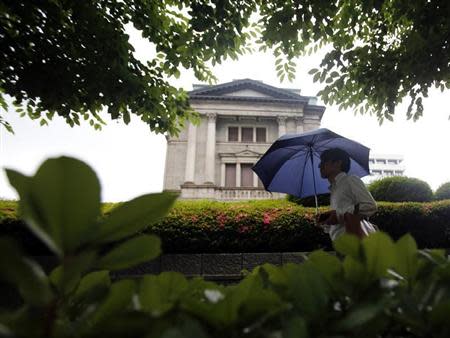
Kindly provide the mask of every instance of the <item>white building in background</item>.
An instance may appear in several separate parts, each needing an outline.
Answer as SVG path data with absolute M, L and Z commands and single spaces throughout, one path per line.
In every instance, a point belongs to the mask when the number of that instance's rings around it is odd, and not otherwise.
M 403 176 L 406 168 L 402 165 L 404 159 L 402 155 L 384 154 L 375 154 L 370 154 L 369 161 L 369 166 L 371 175 L 366 177 L 364 180 L 366 183 L 371 182 L 377 179 L 392 176 Z
M 275 140 L 287 133 L 299 133 L 319 128 L 325 107 L 318 105 L 315 97 L 300 95 L 300 90 L 274 87 L 252 79 L 244 79 L 212 86 L 197 84 L 189 94 L 191 106 L 200 114 L 201 121 L 199 125 L 188 124 L 178 137 L 168 137 L 164 181 L 164 190 L 181 192 L 181 198 L 203 198 L 219 200 L 258 199 L 277 198 L 285 195 L 266 192 L 251 168 L 266 151 Z

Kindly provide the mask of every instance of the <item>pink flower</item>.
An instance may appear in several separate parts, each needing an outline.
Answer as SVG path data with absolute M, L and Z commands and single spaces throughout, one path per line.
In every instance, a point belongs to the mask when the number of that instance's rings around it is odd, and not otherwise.
M 270 224 L 271 219 L 269 214 L 268 213 L 264 213 L 263 218 L 263 223 L 266 225 Z

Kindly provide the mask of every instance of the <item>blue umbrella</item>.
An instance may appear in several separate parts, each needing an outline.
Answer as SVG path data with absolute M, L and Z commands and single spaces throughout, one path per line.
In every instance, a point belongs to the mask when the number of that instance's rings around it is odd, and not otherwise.
M 357 142 L 341 136 L 325 128 L 321 128 L 312 131 L 300 134 L 286 134 L 275 141 L 267 151 L 253 167 L 254 172 L 258 175 L 267 191 L 286 193 L 298 197 L 316 196 L 316 208 L 317 206 L 317 195 L 329 192 L 329 184 L 328 180 L 321 178 L 319 166 L 321 153 L 326 150 L 332 148 L 339 148 L 346 151 L 349 155 L 351 160 L 351 164 L 349 173 L 361 177 L 365 176 L 369 174 L 369 167 L 368 162 L 370 149 Z

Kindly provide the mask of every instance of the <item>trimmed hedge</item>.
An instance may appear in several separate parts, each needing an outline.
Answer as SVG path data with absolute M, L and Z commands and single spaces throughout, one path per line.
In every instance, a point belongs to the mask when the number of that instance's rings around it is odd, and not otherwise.
M 439 186 L 434 195 L 435 200 L 439 200 L 450 199 L 450 182 L 447 182 Z
M 293 203 L 278 200 L 274 201 L 226 202 L 202 201 L 178 201 L 165 219 L 158 223 L 150 226 L 146 231 L 161 236 L 164 253 L 262 252 L 310 251 L 321 248 L 328 250 L 332 248 L 329 236 L 316 227 L 313 222 L 315 210 L 311 208 L 304 208 Z M 396 240 L 406 233 L 411 233 L 420 248 L 450 248 L 450 201 L 441 201 L 428 203 L 379 203 L 379 210 L 371 220 Z M 30 233 L 21 221 L 16 219 L 12 211 L 6 216 L 0 203 L 0 235 L 10 235 L 18 240 L 29 254 L 45 255 L 50 253 L 34 235 Z
M 374 198 L 376 201 L 398 202 L 427 202 L 433 200 L 433 193 L 429 185 L 424 181 L 414 178 L 399 176 L 395 176 L 393 177 L 387 177 L 373 182 L 367 187 Z
M 315 197 L 313 196 L 301 198 L 296 197 L 291 195 L 287 195 L 286 198 L 289 201 L 305 207 L 315 207 Z M 330 204 L 330 195 L 329 193 L 327 194 L 321 194 L 317 196 L 318 205 L 321 206 L 329 206 Z

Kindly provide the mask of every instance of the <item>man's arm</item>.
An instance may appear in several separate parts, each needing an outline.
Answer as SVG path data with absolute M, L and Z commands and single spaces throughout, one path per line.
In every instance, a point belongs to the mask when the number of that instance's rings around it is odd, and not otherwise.
M 361 179 L 355 176 L 349 176 L 349 184 L 354 200 L 355 205 L 359 204 L 358 214 L 364 216 L 370 216 L 374 214 L 377 210 L 377 205 L 374 199 Z

